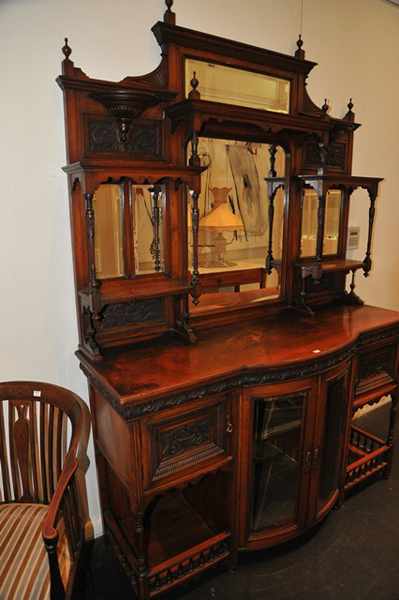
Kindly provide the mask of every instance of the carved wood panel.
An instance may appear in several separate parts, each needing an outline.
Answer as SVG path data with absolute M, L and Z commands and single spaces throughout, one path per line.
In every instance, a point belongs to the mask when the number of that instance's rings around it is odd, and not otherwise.
M 142 158 L 159 159 L 162 155 L 162 145 L 161 122 L 156 120 L 137 120 L 134 125 L 129 131 L 127 140 L 123 145 L 119 138 L 117 122 L 111 117 L 86 116 L 86 153 L 91 154 L 102 154 L 117 153 L 134 155 Z
M 356 390 L 356 394 L 360 394 L 371 390 L 388 383 L 392 383 L 396 379 L 395 370 L 396 344 L 392 344 L 378 348 L 359 354 L 357 373 Z
M 329 145 L 328 147 L 326 159 L 326 166 L 338 170 L 345 170 L 346 160 L 346 144 L 336 142 Z M 313 168 L 321 166 L 321 162 L 320 151 L 317 144 L 312 142 L 305 145 L 304 168 Z
M 101 327 L 105 329 L 150 321 L 165 322 L 165 306 L 163 298 L 155 298 L 147 300 L 140 300 L 124 303 L 113 304 L 106 306 L 103 312 L 103 317 L 101 323 Z
M 156 485 L 162 479 L 168 478 L 178 474 L 183 470 L 190 469 L 194 472 L 196 467 L 202 467 L 204 462 L 213 459 L 225 459 L 230 453 L 230 435 L 231 431 L 230 402 L 227 396 L 223 394 L 215 398 L 201 402 L 200 408 L 182 411 L 174 409 L 163 414 L 154 415 L 143 423 L 143 433 L 145 457 L 145 487 Z

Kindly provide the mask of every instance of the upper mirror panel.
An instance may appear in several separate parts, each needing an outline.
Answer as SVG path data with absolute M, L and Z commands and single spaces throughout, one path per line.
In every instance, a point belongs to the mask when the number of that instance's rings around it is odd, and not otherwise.
M 199 82 L 198 90 L 201 95 L 201 100 L 211 101 L 239 106 L 288 114 L 290 97 L 290 81 L 259 73 L 207 62 L 191 59 L 185 59 L 185 76 L 186 98 L 192 89 L 190 83 L 194 72 Z
M 93 204 L 95 219 L 95 258 L 96 274 L 99 279 L 106 279 L 126 277 L 130 278 L 138 275 L 155 273 L 164 271 L 164 224 L 165 202 L 166 196 L 164 187 L 143 186 L 133 185 L 127 182 L 122 184 L 104 184 L 99 187 L 94 195 Z
M 198 308 L 219 305 L 222 297 L 228 303 L 242 303 L 247 299 L 242 292 L 250 292 L 251 301 L 278 298 L 280 293 L 280 278 L 284 216 L 284 189 L 278 189 L 274 201 L 273 239 L 272 250 L 276 265 L 271 274 L 266 273 L 265 264 L 269 243 L 268 193 L 265 178 L 269 169 L 269 148 L 267 144 L 249 143 L 217 139 L 200 138 L 198 151 L 203 165 L 208 165 L 208 169 L 202 174 L 201 192 L 199 200 L 198 257 L 202 294 Z M 192 265 L 193 247 L 191 212 L 193 202 L 189 199 L 188 213 L 189 233 L 189 264 Z M 278 177 L 284 175 L 285 155 L 282 149 L 277 149 L 276 164 Z

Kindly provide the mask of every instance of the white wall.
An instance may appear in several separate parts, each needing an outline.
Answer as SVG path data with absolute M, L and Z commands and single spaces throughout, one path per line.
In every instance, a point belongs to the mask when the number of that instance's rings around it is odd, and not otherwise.
M 0 162 L 2 169 L 0 234 L 1 254 L 0 270 L 1 292 L 0 320 L 1 344 L 0 380 L 29 379 L 46 380 L 66 386 L 87 398 L 86 383 L 74 355 L 77 337 L 68 213 L 66 176 L 59 170 L 65 161 L 62 95 L 54 80 L 60 72 L 61 48 L 65 35 L 70 38 L 73 59 L 89 76 L 113 80 L 150 71 L 158 64 L 159 50 L 149 28 L 163 14 L 164 6 L 162 0 L 114 0 L 108 3 L 92 0 L 0 0 L 1 113 Z M 333 114 L 343 116 L 349 96 L 353 96 L 358 120 L 364 124 L 357 134 L 354 161 L 354 174 L 384 176 L 378 209 L 374 243 L 375 268 L 369 279 L 361 281 L 361 292 L 368 302 L 399 309 L 399 279 L 397 275 L 399 259 L 399 203 L 395 195 L 398 187 L 399 126 L 397 108 L 399 93 L 399 8 L 383 0 L 305 0 L 304 35 L 307 57 L 320 63 L 310 78 L 309 91 L 315 102 L 321 105 L 325 97 L 329 98 Z M 175 0 L 178 24 L 288 53 L 294 52 L 299 26 L 299 0 L 249 0 L 245 3 L 238 0 Z M 97 533 L 100 527 L 94 465 L 88 478 L 91 511 Z

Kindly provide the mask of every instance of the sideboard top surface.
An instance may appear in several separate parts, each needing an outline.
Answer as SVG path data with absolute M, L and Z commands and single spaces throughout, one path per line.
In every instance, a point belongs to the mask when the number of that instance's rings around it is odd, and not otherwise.
M 176 339 L 159 340 L 155 343 L 143 343 L 131 349 L 109 352 L 100 363 L 90 363 L 82 354 L 78 354 L 84 369 L 94 380 L 109 392 L 121 406 L 138 403 L 180 392 L 194 387 L 203 386 L 215 381 L 254 371 L 279 369 L 312 361 L 316 365 L 330 356 L 351 347 L 361 335 L 375 330 L 399 326 L 399 313 L 371 306 L 355 307 L 346 307 L 325 308 L 313 317 L 302 316 L 290 311 L 274 319 L 267 319 L 233 325 L 202 334 L 195 346 L 189 346 Z

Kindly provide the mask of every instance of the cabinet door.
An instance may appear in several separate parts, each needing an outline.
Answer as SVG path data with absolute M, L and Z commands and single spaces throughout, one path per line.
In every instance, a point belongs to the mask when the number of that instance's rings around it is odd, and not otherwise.
M 233 421 L 230 394 L 219 394 L 185 406 L 166 410 L 143 419 L 141 423 L 143 451 L 144 489 L 149 489 L 174 485 L 176 480 L 193 478 L 201 471 L 214 468 L 231 460 L 231 442 L 233 427 Z
M 248 530 L 248 547 L 261 547 L 281 541 L 288 539 L 297 533 L 305 524 L 307 497 L 309 486 L 309 474 L 307 457 L 311 456 L 315 410 L 315 400 L 316 382 L 310 379 L 298 382 L 258 387 L 247 391 L 245 399 L 252 416 L 252 434 L 249 446 L 249 485 L 250 493 L 247 498 Z
M 345 438 L 349 416 L 348 411 L 350 407 L 349 401 L 350 387 L 349 389 L 350 364 L 346 363 L 329 372 L 321 381 L 320 397 L 316 419 L 316 427 L 315 440 L 311 463 L 312 478 L 309 505 L 309 521 L 319 520 L 324 516 L 336 501 L 341 483 Z

